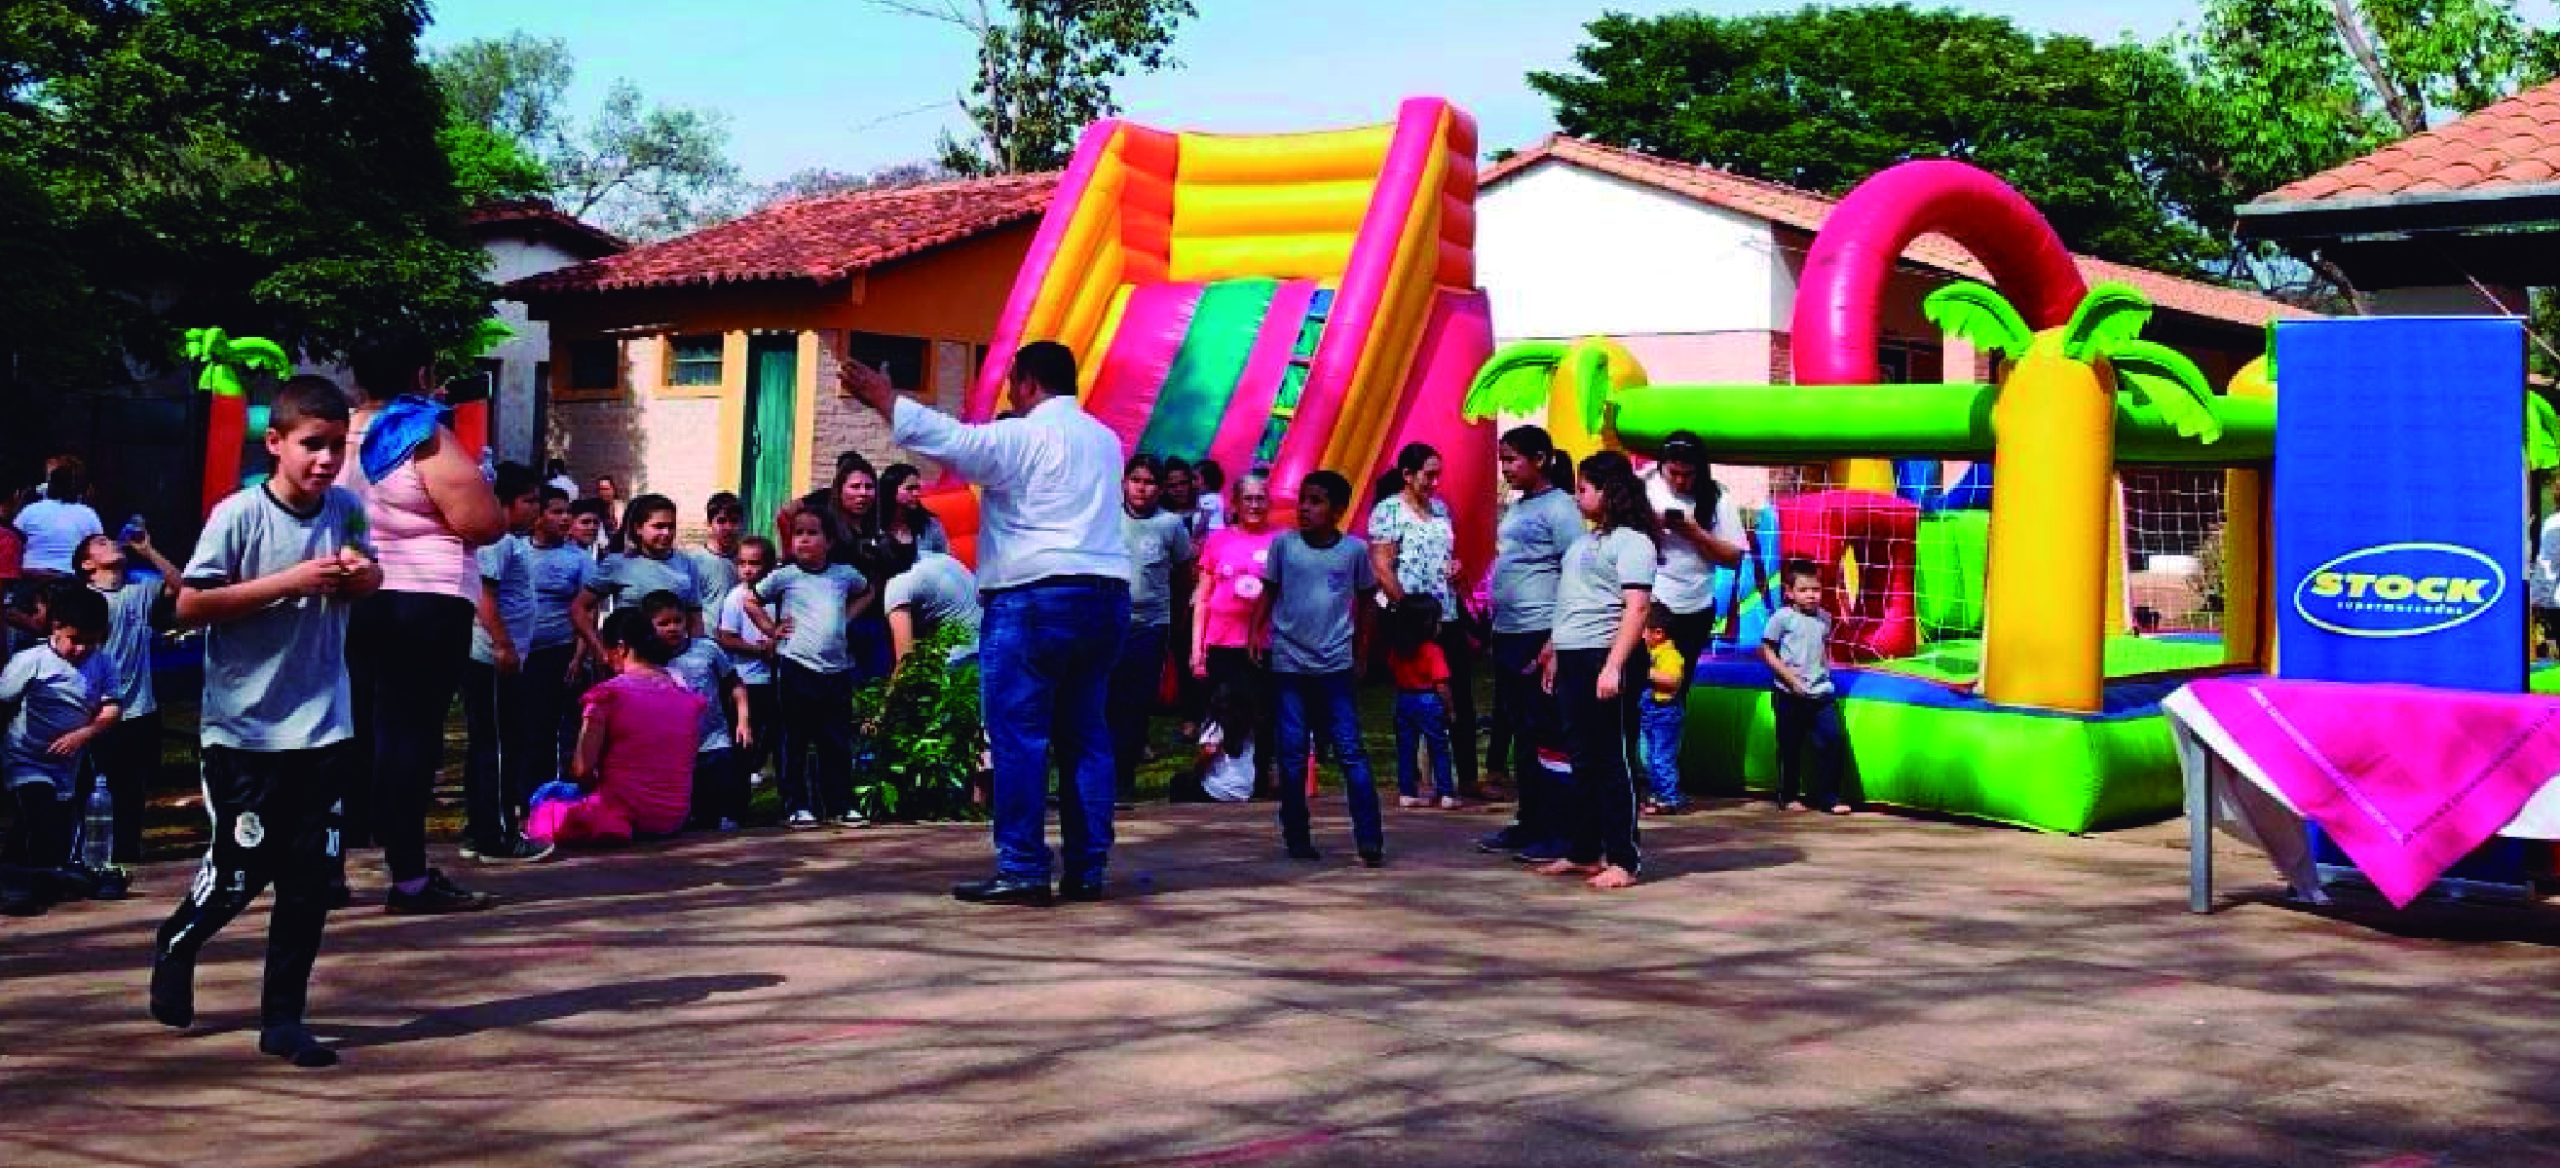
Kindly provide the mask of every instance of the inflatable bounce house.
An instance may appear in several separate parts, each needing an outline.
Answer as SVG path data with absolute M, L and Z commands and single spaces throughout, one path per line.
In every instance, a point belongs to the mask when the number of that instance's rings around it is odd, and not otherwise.
M 1782 563 L 1802 558 L 1822 572 L 1854 774 L 1865 799 L 2070 833 L 2175 813 L 2181 798 L 2179 769 L 2158 702 L 2188 676 L 2264 666 L 2265 478 L 2273 456 L 2274 396 L 2264 357 L 2216 395 L 2185 357 L 2139 337 L 2151 308 L 2128 287 L 2089 287 L 2043 216 L 1999 179 L 1957 162 L 1898 165 L 1858 187 L 1837 207 L 1809 251 L 1792 323 L 1798 385 L 1654 386 L 1607 342 L 1511 347 L 1486 366 L 1469 409 L 1482 415 L 1543 398 L 1560 440 L 1649 452 L 1674 430 L 1699 434 L 1716 462 L 1781 466 L 1779 498 L 1756 521 L 1751 552 L 1731 577 L 1720 645 L 1697 665 L 1682 761 L 1690 780 L 1727 788 L 1768 786 L 1776 773 L 1768 671 L 1755 654 Z M 1899 254 L 1920 234 L 1949 235 L 1979 257 L 2002 290 L 1957 283 L 1928 298 L 1931 320 L 1999 358 L 1995 384 L 1878 384 L 1878 302 Z M 2126 484 L 2143 468 L 2165 468 L 2196 489 L 2195 542 L 2220 548 L 2198 627 L 2162 628 L 2128 597 Z M 1932 460 L 1971 460 L 1974 467 L 1947 487 Z
M 1303 476 L 1319 468 L 1338 470 L 1362 488 L 1405 442 L 1429 442 L 1444 455 L 1443 490 L 1452 498 L 1489 497 L 1495 486 L 1491 428 L 1460 416 L 1470 380 L 1492 350 L 1487 298 L 1474 285 L 1475 124 L 1443 99 L 1415 98 L 1389 124 L 1311 133 L 1241 136 L 1168 131 L 1107 119 L 1086 129 L 1001 315 L 985 369 L 962 416 L 980 422 L 1001 410 L 1009 354 L 1029 341 L 1058 341 L 1078 353 L 1085 409 L 1116 430 L 1128 451 L 1215 461 L 1232 473 L 1257 464 L 1273 467 L 1275 503 L 1287 509 Z M 974 545 L 976 518 L 964 487 L 949 486 L 932 503 L 965 556 Z M 1466 563 L 1490 562 L 1493 517 L 1477 508 L 1460 514 L 1459 554 Z

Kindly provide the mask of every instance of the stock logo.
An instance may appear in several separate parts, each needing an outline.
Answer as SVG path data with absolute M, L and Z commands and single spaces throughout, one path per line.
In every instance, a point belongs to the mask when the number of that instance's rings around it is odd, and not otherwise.
M 2315 568 L 2298 583 L 2292 599 L 2297 613 L 2309 624 L 2342 635 L 2367 638 L 2402 638 L 2426 635 L 2458 626 L 2491 609 L 2504 594 L 2507 574 L 2493 558 L 2474 549 L 2450 544 L 2413 542 L 2378 545 L 2344 553 Z

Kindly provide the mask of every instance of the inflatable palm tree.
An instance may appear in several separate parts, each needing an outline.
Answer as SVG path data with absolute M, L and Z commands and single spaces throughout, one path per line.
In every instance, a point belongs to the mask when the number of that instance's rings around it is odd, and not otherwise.
M 2097 710 L 2101 698 L 2104 613 L 2107 591 L 2109 513 L 2120 393 L 2129 394 L 2128 408 L 2150 413 L 2180 437 L 2211 445 L 2223 436 L 2209 384 L 2191 360 L 2138 335 L 2151 316 L 2150 303 L 2129 287 L 2106 283 L 2092 288 L 2063 326 L 2035 332 L 1997 291 L 1962 281 L 1940 289 L 1923 302 L 1932 323 L 2003 359 L 2003 374 L 1990 416 L 1995 444 L 1993 501 L 1986 580 L 1985 696 L 1996 702 L 2076 710 Z
M 193 328 L 185 331 L 182 350 L 185 359 L 202 365 L 197 387 L 210 395 L 207 446 L 201 482 L 203 512 L 209 516 L 211 509 L 239 486 L 247 415 L 246 387 L 250 377 L 261 372 L 277 377 L 287 376 L 293 367 L 289 354 L 275 341 L 256 337 L 232 337 L 218 327 Z

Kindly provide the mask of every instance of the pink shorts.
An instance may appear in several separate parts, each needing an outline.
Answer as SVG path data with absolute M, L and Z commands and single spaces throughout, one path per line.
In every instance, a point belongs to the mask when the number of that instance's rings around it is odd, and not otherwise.
M 589 842 L 627 843 L 634 837 L 634 824 L 619 803 L 600 794 L 590 794 L 573 801 L 553 801 L 536 805 L 529 815 L 525 833 L 532 840 L 558 845 Z

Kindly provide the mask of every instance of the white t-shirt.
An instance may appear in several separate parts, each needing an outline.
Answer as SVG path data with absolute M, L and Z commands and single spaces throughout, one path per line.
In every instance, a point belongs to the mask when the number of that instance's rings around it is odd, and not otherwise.
M 1230 756 L 1223 750 L 1224 732 L 1215 722 L 1203 725 L 1199 740 L 1201 746 L 1211 751 L 1211 759 L 1202 780 L 1204 792 L 1214 800 L 1229 802 L 1249 801 L 1253 793 L 1255 778 L 1254 749 L 1249 741 L 1238 755 Z
M 79 544 L 89 536 L 103 533 L 103 526 L 96 512 L 85 504 L 55 500 L 47 498 L 28 505 L 19 512 L 14 524 L 25 537 L 23 565 L 26 570 L 65 573 L 73 572 L 72 560 Z
M 746 603 L 747 585 L 740 584 L 733 587 L 719 603 L 714 622 L 714 631 L 730 634 L 751 645 L 762 646 L 770 643 L 748 614 Z M 730 653 L 739 680 L 746 685 L 764 685 L 772 682 L 771 663 L 761 655 Z
M 2538 533 L 2535 557 L 2528 573 L 2529 594 L 2532 606 L 2539 608 L 2560 608 L 2560 512 L 2543 519 Z
M 1662 541 L 1661 563 L 1654 584 L 1654 600 L 1672 614 L 1685 615 L 1709 609 L 1713 603 L 1713 565 L 1696 546 L 1680 536 L 1666 532 Z M 1695 498 L 1673 491 L 1656 466 L 1643 475 L 1649 499 L 1657 512 L 1677 508 L 1696 520 Z M 1705 523 L 1709 535 L 1738 544 L 1747 538 L 1731 491 L 1720 491 L 1712 522 Z

